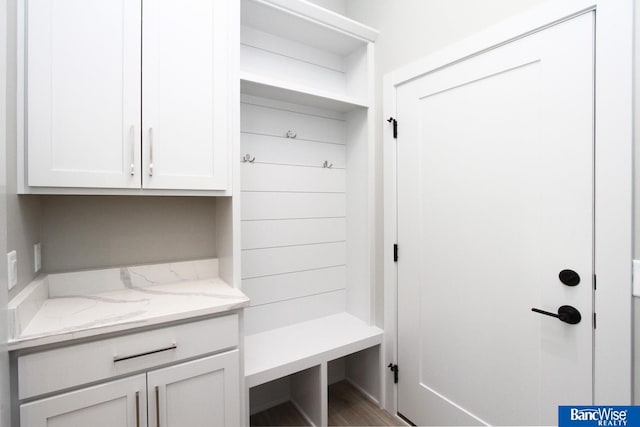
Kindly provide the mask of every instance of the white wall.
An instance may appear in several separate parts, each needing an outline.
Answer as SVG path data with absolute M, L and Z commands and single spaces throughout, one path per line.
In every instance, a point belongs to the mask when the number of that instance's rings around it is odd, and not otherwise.
M 379 30 L 380 35 L 376 43 L 376 85 L 375 103 L 379 118 L 376 127 L 376 193 L 377 197 L 376 216 L 376 248 L 377 252 L 376 291 L 376 321 L 380 326 L 383 322 L 383 260 L 382 256 L 383 244 L 383 225 L 382 128 L 385 124 L 382 115 L 382 79 L 385 74 L 406 64 L 423 57 L 448 45 L 542 2 L 542 0 L 387 0 L 346 0 L 346 16 Z
M 42 238 L 42 259 L 44 272 L 52 272 L 187 260 L 213 257 L 217 256 L 216 237 L 216 198 L 207 197 L 87 196 L 42 196 L 40 200 L 41 205 L 40 234 Z
M 33 244 L 40 240 L 39 232 L 40 206 L 38 196 L 20 196 L 16 195 L 17 185 L 17 167 L 16 84 L 17 63 L 16 54 L 16 0 L 5 0 L 8 6 L 7 35 L 7 88 L 6 95 L 7 99 L 6 110 L 6 172 L 2 176 L 6 177 L 7 195 L 7 246 L 9 251 L 16 250 L 18 259 L 18 285 L 13 291 L 23 287 L 31 281 L 35 275 L 33 269 Z
M 0 0 L 0 7 L 0 155 L 0 256 L 4 257 L 7 250 L 6 192 L 6 82 L 6 53 L 7 49 L 6 40 L 7 5 L 5 0 Z M 0 262 L 0 427 L 8 427 L 10 414 L 9 383 L 9 373 L 8 354 L 6 346 L 7 338 L 7 282 L 6 262 Z

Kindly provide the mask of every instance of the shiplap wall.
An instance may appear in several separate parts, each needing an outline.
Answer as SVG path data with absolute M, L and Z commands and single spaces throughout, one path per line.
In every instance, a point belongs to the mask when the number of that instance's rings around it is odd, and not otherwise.
M 346 264 L 346 123 L 341 114 L 245 95 L 241 104 L 241 155 L 255 158 L 255 162 L 241 162 L 241 175 L 242 289 L 251 299 L 251 306 L 245 310 L 245 331 L 250 334 L 343 311 L 345 310 Z M 287 138 L 287 131 L 295 132 L 296 138 Z M 330 169 L 322 166 L 325 161 L 333 165 Z

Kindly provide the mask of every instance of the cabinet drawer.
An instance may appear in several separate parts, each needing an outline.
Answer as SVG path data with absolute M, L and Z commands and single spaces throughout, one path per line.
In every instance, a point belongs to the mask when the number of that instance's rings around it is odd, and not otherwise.
M 55 391 L 80 385 L 181 360 L 237 346 L 239 334 L 238 327 L 238 317 L 236 314 L 136 333 L 26 355 L 18 357 L 18 391 L 19 399 L 24 399 Z

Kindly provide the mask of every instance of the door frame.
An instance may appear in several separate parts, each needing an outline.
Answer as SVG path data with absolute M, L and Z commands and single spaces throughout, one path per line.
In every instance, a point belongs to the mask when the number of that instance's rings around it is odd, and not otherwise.
M 593 368 L 593 404 L 607 404 L 630 405 L 632 397 L 632 313 L 633 167 L 633 0 L 570 0 L 561 2 L 550 0 L 541 5 L 385 75 L 383 85 L 383 118 L 396 117 L 396 93 L 397 87 L 423 75 L 436 71 L 587 12 L 596 11 L 595 52 L 595 174 L 594 269 L 598 279 L 594 309 L 597 314 L 597 327 L 594 331 Z M 397 265 L 394 261 L 393 246 L 397 241 L 397 153 L 392 128 L 385 120 L 383 135 L 384 208 L 384 365 L 397 362 Z M 393 414 L 397 414 L 397 386 L 393 381 L 393 375 L 387 372 L 383 380 L 383 407 Z

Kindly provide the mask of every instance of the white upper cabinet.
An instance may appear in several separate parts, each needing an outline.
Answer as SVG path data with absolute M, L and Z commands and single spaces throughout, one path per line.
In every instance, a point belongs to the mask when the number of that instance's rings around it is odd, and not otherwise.
M 143 159 L 143 187 L 158 189 L 186 189 L 207 190 L 224 189 L 227 182 L 227 135 L 228 117 L 227 98 L 229 66 L 227 62 L 228 52 L 227 28 L 229 20 L 226 8 L 228 1 L 176 0 L 145 0 L 143 14 Z
M 97 0 L 29 0 L 27 7 L 26 61 L 28 164 L 28 184 L 32 186 L 140 188 L 140 75 L 141 69 L 140 58 L 141 0 L 102 1 Z
M 166 0 L 126 0 L 114 1 L 92 0 L 25 0 L 25 90 L 26 110 L 24 144 L 27 192 L 40 192 L 42 188 L 61 193 L 82 188 L 85 193 L 136 189 L 161 190 L 227 190 L 229 185 L 229 92 L 236 88 L 230 85 L 230 1 Z

